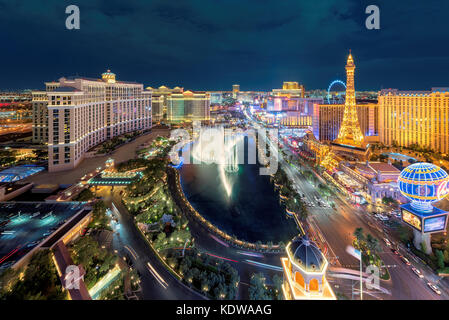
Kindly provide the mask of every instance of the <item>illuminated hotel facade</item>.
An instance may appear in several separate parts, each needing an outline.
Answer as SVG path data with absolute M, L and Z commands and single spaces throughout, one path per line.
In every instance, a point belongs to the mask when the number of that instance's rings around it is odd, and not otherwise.
M 184 88 L 179 87 L 169 88 L 163 85 L 161 87 L 155 88 L 148 87 L 145 89 L 152 92 L 152 98 L 151 102 L 152 108 L 152 120 L 154 124 L 161 121 L 166 117 L 167 113 L 167 101 L 168 97 L 173 93 L 182 93 Z
M 305 89 L 303 85 L 298 83 L 298 82 L 285 81 L 284 80 L 282 89 L 273 89 L 271 93 L 275 96 L 286 96 L 293 97 L 304 98 L 305 94 Z
M 380 142 L 387 145 L 409 146 L 413 144 L 432 149 L 437 152 L 441 152 L 445 154 L 449 153 L 449 88 L 433 88 L 429 91 L 400 91 L 396 89 L 385 89 L 380 91 L 378 99 L 380 127 L 379 138 Z
M 75 168 L 83 159 L 86 152 L 96 145 L 119 135 L 139 130 L 147 130 L 151 128 L 151 92 L 143 90 L 143 85 L 132 82 L 116 81 L 115 75 L 109 71 L 102 74 L 102 79 L 95 79 L 79 77 L 69 78 L 61 78 L 51 86 L 47 86 L 47 91 L 41 92 L 33 92 L 33 97 L 39 97 L 47 109 L 48 159 L 48 171 L 60 171 Z M 35 126 L 40 129 L 36 125 L 42 120 L 38 117 Z
M 236 99 L 237 99 L 238 96 L 240 91 L 240 86 L 239 84 L 236 84 L 232 85 L 232 90 L 233 98 Z
M 343 119 L 345 105 L 341 104 L 319 104 L 314 106 L 313 119 L 313 132 L 316 138 L 322 141 L 332 141 L 337 138 Z M 379 135 L 379 125 L 378 104 L 374 103 L 368 103 L 364 104 L 357 104 L 356 106 L 359 124 L 363 135 L 369 140 L 369 137 L 374 137 Z
M 48 99 L 47 92 L 52 91 L 60 86 L 58 82 L 45 82 L 46 90 L 44 91 L 32 91 L 32 110 L 33 116 L 32 135 L 32 139 L 33 143 L 40 143 L 44 144 L 48 142 L 48 109 L 47 111 Z
M 206 121 L 210 120 L 210 94 L 206 92 L 193 92 L 188 90 L 183 92 L 177 93 L 173 93 L 167 97 L 167 120 L 170 122 L 193 121 L 197 120 L 200 121 Z

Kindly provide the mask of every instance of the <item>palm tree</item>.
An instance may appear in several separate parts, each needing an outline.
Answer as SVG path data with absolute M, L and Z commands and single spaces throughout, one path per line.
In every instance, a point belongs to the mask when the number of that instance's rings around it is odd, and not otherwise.
M 363 233 L 363 228 L 359 227 L 360 228 L 356 228 L 353 234 L 356 238 L 358 243 L 360 244 L 363 240 L 364 242 L 365 237 Z
M 378 239 L 373 237 L 371 234 L 368 234 L 366 239 L 367 245 L 367 247 L 370 253 L 374 254 L 376 251 L 378 247 Z

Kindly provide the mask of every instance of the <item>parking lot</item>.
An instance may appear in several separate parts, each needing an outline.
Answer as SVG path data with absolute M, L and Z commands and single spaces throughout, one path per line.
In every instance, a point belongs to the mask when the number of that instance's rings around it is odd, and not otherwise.
M 0 271 L 12 265 L 24 256 L 28 252 L 48 238 L 66 222 L 83 208 L 82 204 L 78 202 L 58 203 L 30 202 L 0 202 Z

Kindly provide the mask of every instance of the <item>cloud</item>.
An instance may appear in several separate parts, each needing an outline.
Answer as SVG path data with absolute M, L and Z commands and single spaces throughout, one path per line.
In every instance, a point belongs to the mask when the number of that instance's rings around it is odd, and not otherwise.
M 377 1 L 381 11 L 381 30 L 371 31 L 365 29 L 365 8 L 371 1 L 335 0 L 306 1 L 290 0 L 192 0 L 176 1 L 100 0 L 82 1 L 40 0 L 16 1 L 0 0 L 0 35 L 6 44 L 0 53 L 4 74 L 9 75 L 0 79 L 0 88 L 41 87 L 45 81 L 73 74 L 96 76 L 109 67 L 122 79 L 138 81 L 155 86 L 161 84 L 182 86 L 194 89 L 229 89 L 232 83 L 239 82 L 242 88 L 270 90 L 274 86 L 280 86 L 283 80 L 299 80 L 309 88 L 325 88 L 333 78 L 344 77 L 344 61 L 349 48 L 353 50 L 357 65 L 357 88 L 379 89 L 380 85 L 423 88 L 434 80 L 441 86 L 449 67 L 449 59 L 446 54 L 448 33 L 445 14 L 449 9 L 449 3 L 432 0 L 424 2 L 415 0 Z M 81 30 L 65 30 L 65 7 L 70 4 L 78 4 L 81 11 Z M 420 69 L 420 77 L 410 77 L 414 69 Z M 409 76 L 403 78 L 398 66 Z

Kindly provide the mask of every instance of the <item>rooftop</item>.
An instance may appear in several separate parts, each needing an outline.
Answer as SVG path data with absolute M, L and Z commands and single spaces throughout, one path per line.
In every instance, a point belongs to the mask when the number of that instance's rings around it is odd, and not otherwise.
M 395 173 L 399 174 L 401 172 L 397 168 L 392 165 L 388 163 L 380 162 L 369 162 L 368 165 L 374 170 L 379 173 Z
M 325 266 L 326 261 L 323 255 L 320 250 L 314 242 L 310 240 L 306 236 L 294 238 L 291 243 L 287 247 L 288 253 L 293 262 L 295 263 L 304 270 L 308 272 L 321 272 Z
M 44 170 L 46 168 L 32 165 L 23 165 L 21 166 L 11 167 L 2 171 L 0 171 L 0 182 L 12 182 L 21 180 L 26 178 L 29 176 L 37 173 Z
M 76 215 L 84 211 L 84 203 L 78 202 L 51 203 L 41 202 L 0 202 L 0 265 L 7 262 L 16 262 L 35 247 L 40 245 L 52 237 L 55 232 L 72 224 L 63 225 Z

